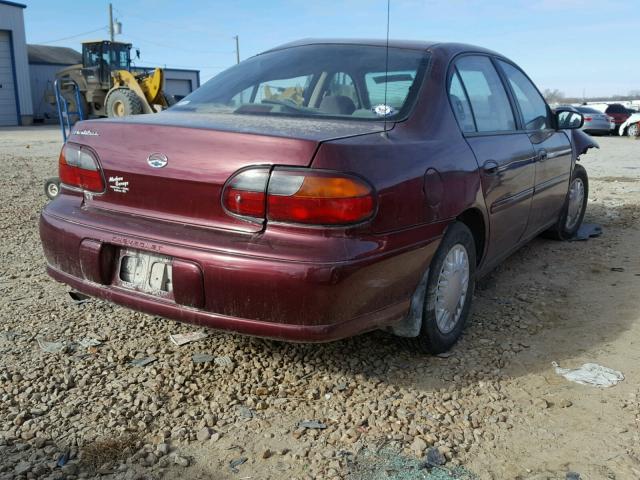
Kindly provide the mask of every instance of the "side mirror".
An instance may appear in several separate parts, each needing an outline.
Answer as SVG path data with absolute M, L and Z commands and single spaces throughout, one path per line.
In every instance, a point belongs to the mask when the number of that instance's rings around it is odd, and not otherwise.
M 556 122 L 558 129 L 578 129 L 582 127 L 584 123 L 584 118 L 582 114 L 575 111 L 558 109 L 555 113 Z

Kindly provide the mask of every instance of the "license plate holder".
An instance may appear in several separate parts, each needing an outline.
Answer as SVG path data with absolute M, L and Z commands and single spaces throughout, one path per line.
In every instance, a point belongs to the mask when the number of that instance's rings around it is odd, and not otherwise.
M 116 283 L 125 288 L 161 297 L 172 297 L 173 288 L 172 267 L 172 257 L 145 252 L 133 249 L 120 249 L 117 262 L 117 266 Z

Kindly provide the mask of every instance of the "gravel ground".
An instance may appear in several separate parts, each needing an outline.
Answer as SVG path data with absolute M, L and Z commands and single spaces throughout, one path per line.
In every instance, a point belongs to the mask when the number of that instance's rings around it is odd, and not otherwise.
M 46 277 L 37 228 L 38 215 L 45 202 L 42 180 L 55 174 L 60 131 L 47 127 L 0 129 L 1 245 L 0 320 L 0 478 L 209 478 L 296 479 L 333 478 L 372 479 L 563 478 L 571 470 L 588 478 L 640 478 L 639 318 L 640 264 L 636 249 L 640 239 L 640 142 L 624 138 L 601 138 L 602 149 L 585 156 L 584 165 L 593 172 L 587 221 L 602 223 L 606 234 L 586 242 L 561 243 L 538 239 L 523 248 L 481 283 L 475 296 L 471 321 L 461 342 L 447 355 L 433 357 L 415 354 L 390 335 L 378 332 L 335 343 L 319 345 L 289 344 L 213 332 L 207 338 L 179 347 L 168 340 L 171 334 L 197 332 L 201 329 L 135 312 L 96 299 L 77 304 L 68 296 L 68 288 Z M 572 368 L 590 360 L 624 372 L 626 381 L 608 390 L 572 384 L 555 374 L 551 361 Z M 442 463 L 439 467 L 425 468 L 425 458 Z M 145 367 L 130 362 L 153 358 Z

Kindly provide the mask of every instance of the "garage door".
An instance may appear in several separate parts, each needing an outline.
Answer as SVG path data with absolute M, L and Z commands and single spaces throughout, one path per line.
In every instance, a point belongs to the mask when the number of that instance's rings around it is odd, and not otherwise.
M 178 100 L 186 96 L 191 93 L 191 81 L 187 79 L 165 79 L 165 89 L 166 93 L 174 96 Z
M 13 70 L 10 46 L 9 32 L 0 30 L 0 126 L 8 126 L 17 125 L 17 115 L 15 91 L 15 87 L 13 77 Z

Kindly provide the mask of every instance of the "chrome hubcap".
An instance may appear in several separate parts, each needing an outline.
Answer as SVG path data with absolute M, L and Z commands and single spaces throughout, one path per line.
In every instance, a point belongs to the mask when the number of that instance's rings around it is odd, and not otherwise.
M 58 187 L 57 185 L 52 183 L 48 185 L 48 191 L 50 195 L 54 197 L 57 196 L 58 192 Z
M 450 333 L 456 326 L 462 314 L 468 290 L 469 278 L 469 263 L 467 251 L 464 246 L 456 243 L 448 253 L 445 259 L 439 274 L 436 292 L 435 308 L 436 322 L 439 330 L 444 334 Z
M 575 178 L 571 184 L 569 194 L 569 198 L 567 216 L 565 226 L 568 231 L 574 228 L 580 217 L 582 211 L 585 193 L 584 184 L 581 178 Z

